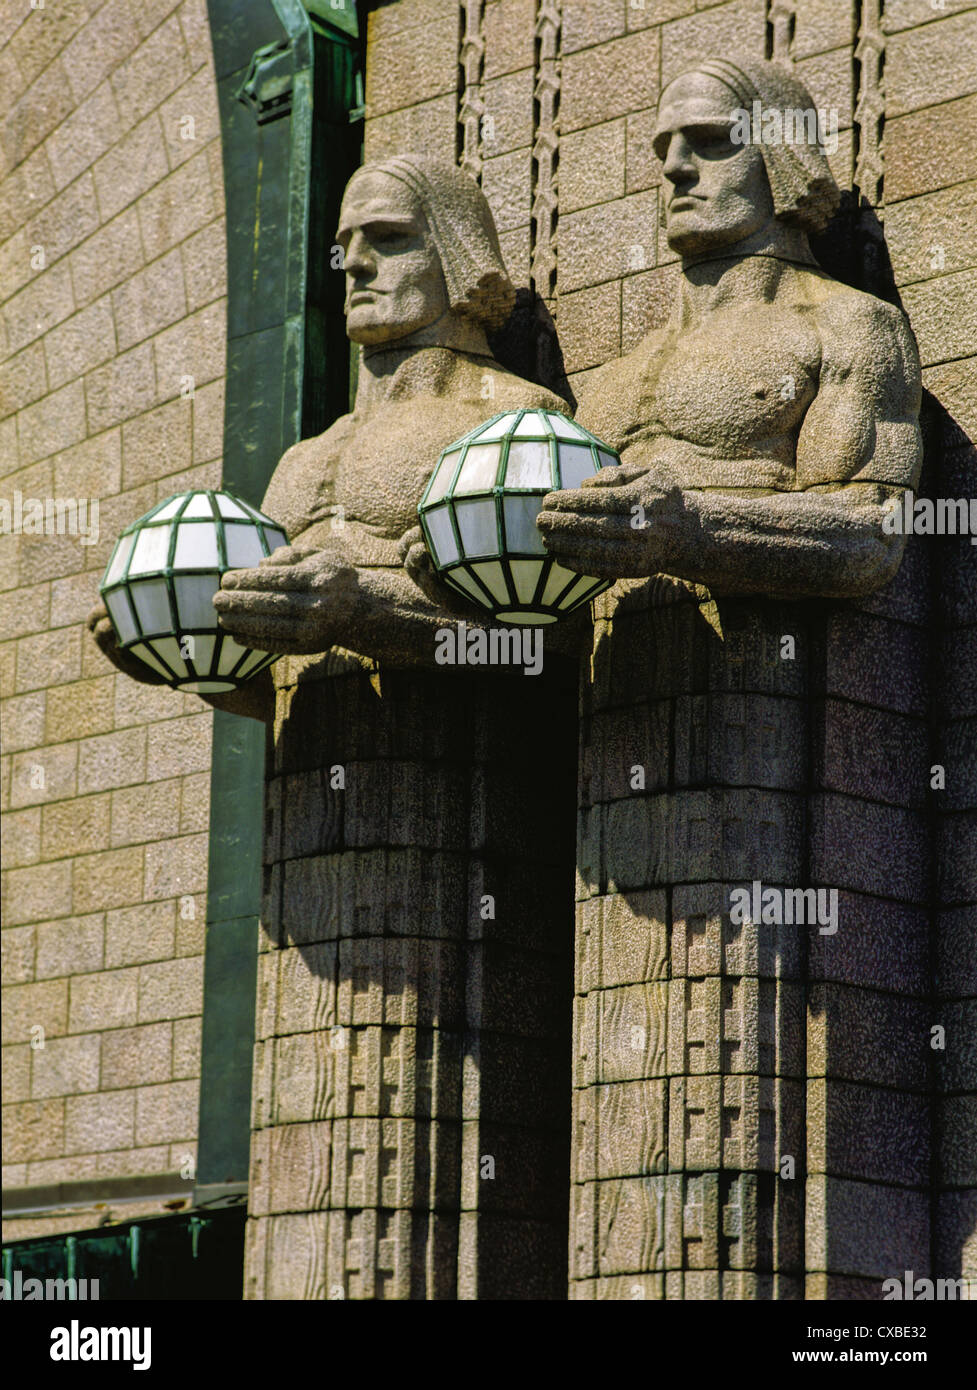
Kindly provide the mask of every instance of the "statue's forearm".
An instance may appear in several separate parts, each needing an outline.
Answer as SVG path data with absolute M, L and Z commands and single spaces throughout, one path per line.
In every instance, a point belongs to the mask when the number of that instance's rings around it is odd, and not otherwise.
M 352 611 L 336 615 L 336 623 L 330 617 L 330 630 L 341 629 L 341 635 L 333 639 L 364 655 L 398 664 L 431 668 L 437 666 L 437 632 L 464 622 L 468 630 L 509 626 L 494 623 L 487 613 L 480 618 L 473 612 L 462 618 L 432 604 L 421 592 L 404 568 L 358 568 L 359 585 L 366 599 Z M 591 640 L 589 617 L 585 612 L 543 629 L 545 650 L 556 655 L 578 657 L 589 648 Z
M 882 507 L 833 501 L 830 494 L 778 494 L 759 498 L 692 491 L 683 493 L 684 524 L 669 529 L 663 541 L 668 571 L 727 594 L 772 593 L 787 596 L 855 597 L 871 592 L 891 579 L 902 556 L 903 538 L 882 532 Z
M 418 667 L 436 667 L 437 633 L 463 620 L 469 630 L 496 627 L 489 615 L 463 600 L 449 609 L 439 606 L 420 589 L 400 561 L 400 543 L 377 536 L 354 521 L 336 529 L 329 520 L 312 524 L 293 539 L 297 549 L 317 549 L 341 558 L 356 568 L 361 599 L 348 609 L 334 607 L 324 611 L 324 628 L 328 633 L 328 645 L 340 644 L 374 659 Z M 556 655 L 578 657 L 590 650 L 592 636 L 588 611 L 544 629 L 544 649 Z
M 401 567 L 378 568 L 358 566 L 358 586 L 364 598 L 350 611 L 337 613 L 335 625 L 330 617 L 330 626 L 341 629 L 340 641 L 351 649 L 378 660 L 417 667 L 435 667 L 438 631 L 457 622 L 457 618 L 436 607 L 426 599 Z

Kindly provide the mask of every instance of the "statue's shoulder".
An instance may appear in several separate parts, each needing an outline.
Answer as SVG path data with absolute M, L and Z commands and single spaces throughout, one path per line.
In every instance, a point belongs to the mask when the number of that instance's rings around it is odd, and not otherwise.
M 282 456 L 278 468 L 286 467 L 290 470 L 301 467 L 305 462 L 320 462 L 324 457 L 335 453 L 347 439 L 353 427 L 354 418 L 352 414 L 346 414 L 333 421 L 326 430 L 317 435 L 307 437 L 290 446 Z
M 818 326 L 834 335 L 845 334 L 856 339 L 895 340 L 912 339 L 906 315 L 900 308 L 874 295 L 825 277 L 820 283 L 814 311 Z
M 493 382 L 493 395 L 489 403 L 496 412 L 526 408 L 547 409 L 569 414 L 570 408 L 566 400 L 545 387 L 518 376 L 501 367 L 495 366 L 490 369 Z
M 631 350 L 619 357 L 610 359 L 587 373 L 580 388 L 580 407 L 608 397 L 615 399 L 631 396 L 652 365 L 653 361 L 663 349 L 669 336 L 665 328 L 655 328 L 646 333 Z
M 911 395 L 918 386 L 921 374 L 917 346 L 905 313 L 898 307 L 876 296 L 838 282 L 828 281 L 822 289 L 822 295 L 814 310 L 822 348 L 822 369 L 833 366 L 844 375 L 854 370 L 877 380 L 900 380 Z
M 345 415 L 336 420 L 322 433 L 299 441 L 288 448 L 279 461 L 266 490 L 263 505 L 268 514 L 280 521 L 290 536 L 305 529 L 313 502 L 332 487 L 339 454 L 352 426 L 352 415 Z
M 493 359 L 458 353 L 450 385 L 452 393 L 477 406 L 487 415 L 523 408 L 536 408 L 569 411 L 567 402 L 547 388 L 520 377 Z

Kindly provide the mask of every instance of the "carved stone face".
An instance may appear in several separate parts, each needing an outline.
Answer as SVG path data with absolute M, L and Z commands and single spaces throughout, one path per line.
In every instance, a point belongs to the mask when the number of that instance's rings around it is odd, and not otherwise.
M 354 175 L 344 194 L 337 237 L 345 252 L 346 289 L 345 308 L 348 338 L 365 346 L 375 346 L 402 339 L 434 323 L 445 314 L 450 306 L 439 256 L 422 209 L 413 193 L 401 180 L 386 174 L 367 172 Z
M 666 234 L 670 247 L 685 257 L 694 257 L 730 246 L 761 230 L 773 216 L 773 201 L 761 152 L 757 144 L 734 144 L 729 137 L 737 100 L 729 88 L 712 76 L 691 72 L 677 78 L 665 89 L 660 102 L 654 140 L 654 149 L 663 164 Z

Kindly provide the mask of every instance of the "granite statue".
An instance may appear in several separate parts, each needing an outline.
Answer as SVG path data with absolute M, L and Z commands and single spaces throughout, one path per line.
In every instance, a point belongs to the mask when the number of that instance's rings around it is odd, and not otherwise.
M 905 538 L 884 531 L 885 503 L 917 485 L 921 464 L 919 359 L 912 334 L 900 309 L 830 278 L 816 264 L 807 236 L 825 227 L 839 203 L 839 190 L 810 123 L 787 120 L 788 112 L 814 113 L 814 101 L 797 78 L 770 61 L 711 59 L 675 79 L 662 94 L 653 146 L 662 162 L 665 227 L 669 246 L 682 258 L 678 296 L 669 324 L 646 335 L 631 353 L 598 369 L 588 382 L 577 419 L 621 452 L 622 462 L 575 490 L 550 494 L 538 522 L 549 550 L 570 567 L 610 577 L 638 577 L 664 573 L 707 585 L 714 593 L 787 597 L 864 595 L 889 582 L 900 564 Z M 734 139 L 754 105 L 779 113 L 780 142 L 761 139 Z
M 339 647 L 400 665 L 432 667 L 446 613 L 423 595 L 403 568 L 404 538 L 416 533 L 416 505 L 442 448 L 496 412 L 532 406 L 568 411 L 562 398 L 505 370 L 492 356 L 485 334 L 503 325 L 515 302 L 515 290 L 504 267 L 491 210 L 477 183 L 461 171 L 419 156 L 397 156 L 358 169 L 344 195 L 336 241 L 344 250 L 347 332 L 361 350 L 355 406 L 319 436 L 297 443 L 280 459 L 261 506 L 285 528 L 290 542 L 256 568 L 226 573 L 215 601 L 222 627 L 246 645 L 279 653 L 307 654 Z M 265 717 L 271 676 L 231 695 L 208 698 L 217 708 Z M 115 664 L 139 680 L 149 675 L 117 648 L 109 620 L 100 604 L 88 620 L 98 643 Z M 471 606 L 471 622 L 487 626 L 484 613 Z

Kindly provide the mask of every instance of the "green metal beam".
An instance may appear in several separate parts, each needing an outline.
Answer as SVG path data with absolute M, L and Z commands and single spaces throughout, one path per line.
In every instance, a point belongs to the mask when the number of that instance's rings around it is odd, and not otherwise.
M 342 321 L 342 276 L 330 271 L 329 252 L 343 187 L 360 158 L 360 127 L 349 120 L 357 101 L 359 49 L 354 1 L 310 0 L 308 10 L 297 0 L 208 0 L 220 109 L 227 226 L 228 323 L 223 486 L 258 506 L 278 458 L 298 439 L 321 431 L 348 407 L 348 351 Z M 261 895 L 265 731 L 257 722 L 218 712 L 214 715 L 198 1156 L 195 1192 L 204 1199 L 219 1185 L 247 1180 L 258 927 Z

